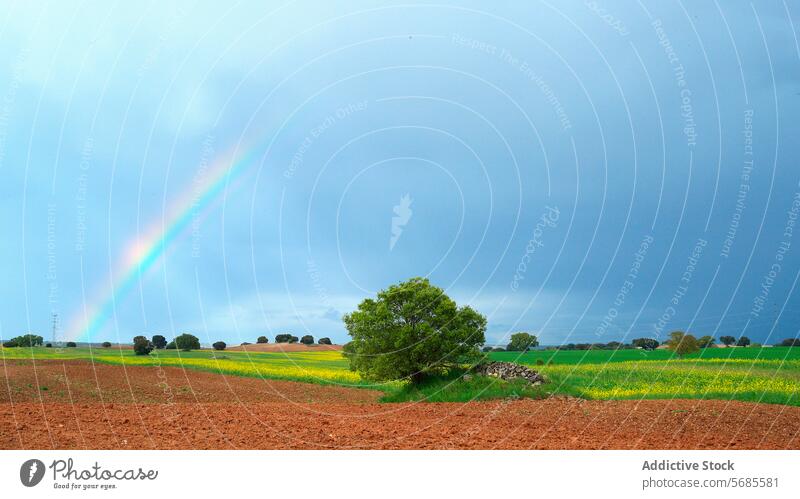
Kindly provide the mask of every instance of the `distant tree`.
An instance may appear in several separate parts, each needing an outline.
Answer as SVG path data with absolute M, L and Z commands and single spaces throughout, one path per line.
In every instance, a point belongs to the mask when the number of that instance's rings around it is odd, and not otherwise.
M 332 341 L 327 337 L 323 337 L 318 340 L 318 344 L 323 345 L 332 345 Z
M 510 343 L 506 346 L 506 351 L 526 351 L 539 345 L 537 336 L 524 332 L 519 332 L 511 335 Z
M 158 349 L 163 349 L 167 346 L 167 342 L 166 338 L 162 335 L 154 335 L 152 338 L 152 342 L 155 348 Z
M 45 347 L 48 348 L 52 348 L 52 343 L 49 343 L 49 342 L 45 344 Z
M 18 345 L 14 339 L 13 339 L 3 342 L 2 344 L 4 348 L 11 348 L 18 347 Z
M 632 341 L 632 345 L 637 348 L 641 348 L 645 350 L 653 350 L 657 348 L 660 344 L 658 341 L 652 338 L 637 338 Z
M 183 351 L 189 351 L 195 349 L 201 349 L 199 339 L 195 336 L 189 333 L 185 333 L 178 336 L 174 339 L 175 344 L 177 348 Z
M 500 347 L 495 347 L 490 350 L 493 352 L 504 352 L 505 350 L 504 348 Z
M 67 342 L 66 343 L 66 347 L 69 348 L 73 348 L 77 347 L 77 344 L 75 342 L 69 341 Z
M 275 342 L 278 343 L 289 343 L 293 335 L 284 333 L 285 334 L 280 334 L 276 335 Z
M 720 338 L 720 342 L 727 346 L 733 345 L 736 341 L 736 338 L 732 336 L 721 336 Z
M 623 343 L 616 341 L 610 341 L 612 342 L 608 342 L 605 346 L 606 349 L 611 350 L 615 350 L 619 349 L 623 347 Z
M 751 340 L 747 337 L 745 336 L 741 336 L 737 341 L 737 346 L 744 347 L 746 347 L 751 344 Z
M 305 335 L 301 338 L 300 342 L 303 344 L 307 345 L 311 345 L 314 343 L 314 339 L 312 335 Z
M 352 340 L 343 351 L 350 363 L 350 369 L 360 374 L 362 378 L 375 381 L 409 379 L 413 383 L 420 383 L 427 375 L 443 372 L 450 368 L 479 359 L 479 348 L 485 341 L 486 319 L 468 306 L 460 307 L 438 287 L 431 285 L 428 279 L 416 277 L 378 292 L 376 297 L 363 300 L 354 312 L 345 315 L 343 319 Z
M 252 344 L 249 342 L 243 342 L 242 341 L 241 346 L 246 346 Z
M 144 336 L 138 336 L 134 338 L 133 349 L 136 355 L 141 355 L 139 356 L 148 355 L 154 348 L 153 343 Z
M 493 347 L 489 346 L 484 346 L 481 350 L 482 352 L 487 353 L 492 351 L 493 349 Z
M 675 331 L 670 334 L 670 338 L 667 342 L 668 348 L 681 358 L 689 354 L 699 351 L 698 340 L 692 335 L 679 331 Z
M 782 341 L 779 345 L 779 346 L 790 347 L 800 347 L 800 338 L 787 338 Z
M 169 350 L 173 350 L 176 349 L 176 345 L 174 340 L 172 341 L 171 341 L 166 345 L 165 349 Z
M 221 341 L 218 341 L 214 343 L 213 342 L 212 346 L 214 349 L 215 350 L 222 351 L 220 350 L 225 350 L 226 346 L 227 346 L 225 342 Z
M 260 344 L 264 344 L 268 343 L 268 338 L 265 336 L 259 336 L 257 339 L 257 343 Z
M 43 340 L 42 336 L 37 335 L 33 334 L 24 334 L 13 339 L 19 347 L 31 347 L 43 345 Z
M 297 343 L 299 340 L 297 336 L 290 336 L 289 343 Z
M 707 335 L 703 336 L 698 339 L 698 346 L 701 348 L 707 348 L 714 347 L 715 343 L 715 338 L 711 336 Z
M 106 341 L 105 341 L 100 345 L 104 348 L 109 348 L 113 345 L 110 342 Z

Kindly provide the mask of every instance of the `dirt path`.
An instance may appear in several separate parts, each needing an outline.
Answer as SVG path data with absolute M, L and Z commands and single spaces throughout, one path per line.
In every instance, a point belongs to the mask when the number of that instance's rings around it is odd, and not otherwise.
M 375 404 L 377 393 L 363 390 L 225 376 L 173 368 L 155 369 L 56 362 L 38 364 L 35 372 L 28 364 L 0 366 L 0 449 L 35 448 L 185 449 L 226 448 L 263 449 L 286 448 L 451 448 L 588 449 L 669 448 L 800 449 L 800 408 L 736 402 L 680 400 L 672 401 L 588 401 L 564 399 L 477 402 L 466 404 Z M 174 393 L 173 399 L 165 398 L 163 379 Z M 48 390 L 37 392 L 35 375 Z

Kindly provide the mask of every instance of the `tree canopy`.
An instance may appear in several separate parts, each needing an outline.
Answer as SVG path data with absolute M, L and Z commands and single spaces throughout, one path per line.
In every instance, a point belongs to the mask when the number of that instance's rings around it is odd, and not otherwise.
M 19 336 L 9 341 L 13 342 L 16 346 L 23 347 L 28 347 L 41 346 L 43 343 L 43 337 L 38 335 L 32 334 L 31 333 Z
M 135 336 L 133 342 L 133 349 L 136 355 L 148 355 L 154 348 L 154 344 L 144 336 Z
M 539 344 L 537 336 L 524 332 L 519 332 L 511 335 L 510 343 L 506 346 L 506 351 L 526 351 L 531 348 L 538 346 Z
M 176 348 L 185 351 L 189 351 L 193 349 L 201 349 L 199 339 L 195 336 L 189 333 L 185 333 L 178 336 L 173 340 Z
M 162 335 L 154 335 L 152 338 L 152 342 L 155 348 L 158 349 L 163 349 L 166 347 L 167 343 L 166 338 Z
M 459 363 L 475 360 L 480 356 L 478 349 L 485 341 L 486 318 L 468 306 L 460 307 L 439 288 L 430 284 L 427 279 L 417 277 L 392 286 L 378 293 L 376 298 L 366 299 L 359 304 L 357 310 L 344 316 L 345 325 L 353 340 L 344 347 L 344 352 L 350 363 L 350 368 L 366 379 L 378 381 L 401 379 L 409 379 L 415 382 L 421 381 L 426 375 L 441 372 Z
M 715 338 L 709 335 L 701 336 L 698 340 L 698 346 L 701 348 L 705 348 L 714 347 L 715 342 Z
M 670 334 L 670 338 L 667 342 L 669 349 L 675 352 L 680 357 L 699 351 L 700 348 L 697 339 L 692 335 L 679 331 L 675 331 Z
M 653 350 L 658 347 L 660 343 L 656 340 L 652 338 L 637 338 L 632 341 L 632 345 L 636 347 L 641 348 L 645 350 Z

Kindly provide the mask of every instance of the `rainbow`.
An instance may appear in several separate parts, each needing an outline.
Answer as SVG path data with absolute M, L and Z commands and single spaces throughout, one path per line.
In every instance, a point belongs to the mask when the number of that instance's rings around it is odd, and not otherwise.
M 75 315 L 66 332 L 66 340 L 91 342 L 100 340 L 97 335 L 111 318 L 115 317 L 117 304 L 134 288 L 144 274 L 158 262 L 173 242 L 199 219 L 243 172 L 257 161 L 259 148 L 253 147 L 238 156 L 230 152 L 215 160 L 211 165 L 202 160 L 194 179 L 159 220 L 153 223 L 149 228 L 127 244 L 115 271 L 109 274 L 108 279 L 111 289 L 99 294 L 97 299 L 83 306 L 82 313 Z M 207 141 L 204 145 L 204 154 L 213 151 Z M 118 276 L 122 276 L 121 280 L 116 280 Z

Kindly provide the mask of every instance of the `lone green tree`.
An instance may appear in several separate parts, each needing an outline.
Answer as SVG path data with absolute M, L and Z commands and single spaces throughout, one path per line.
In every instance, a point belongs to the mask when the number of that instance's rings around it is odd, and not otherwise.
M 652 338 L 637 338 L 632 341 L 632 345 L 635 347 L 644 349 L 645 350 L 652 350 L 656 349 L 659 345 L 658 341 Z
M 268 343 L 268 338 L 265 336 L 259 336 L 257 339 L 257 343 L 260 344 L 264 344 Z
M 732 336 L 721 336 L 720 339 L 720 343 L 721 341 L 724 345 L 729 346 L 735 343 L 736 342 L 736 338 Z
M 152 342 L 155 348 L 158 349 L 163 349 L 166 347 L 167 343 L 166 338 L 162 335 L 154 335 L 152 338 Z
M 36 335 L 31 333 L 19 336 L 13 339 L 19 347 L 29 347 L 40 346 L 43 344 L 43 340 L 42 336 Z
M 153 343 L 144 336 L 135 336 L 133 342 L 133 349 L 136 355 L 149 355 L 154 348 Z
M 538 346 L 539 344 L 537 336 L 524 332 L 519 332 L 511 335 L 511 342 L 506 346 L 506 351 L 526 351 L 531 348 Z
M 475 361 L 480 357 L 478 348 L 485 342 L 486 318 L 468 306 L 460 307 L 439 288 L 434 286 L 426 279 L 417 277 L 392 286 L 378 293 L 376 298 L 364 299 L 355 311 L 344 316 L 345 325 L 352 339 L 344 348 L 344 353 L 350 363 L 350 369 L 357 372 L 367 380 L 379 381 L 405 379 L 418 383 L 428 375 L 442 372 L 461 363 Z
M 669 349 L 673 351 L 680 358 L 692 353 L 698 352 L 700 348 L 697 339 L 692 335 L 679 331 L 675 331 L 670 334 L 670 338 L 666 343 Z
M 715 341 L 714 337 L 708 335 L 704 336 L 703 336 L 698 339 L 698 346 L 701 348 L 707 348 L 714 347 Z
M 184 351 L 189 351 L 195 349 L 200 349 L 200 344 L 199 340 L 196 336 L 186 333 L 185 333 L 178 336 L 173 340 L 177 349 Z
M 750 345 L 751 344 L 751 340 L 747 337 L 745 336 L 741 336 L 737 341 L 736 345 L 742 347 L 746 347 Z

